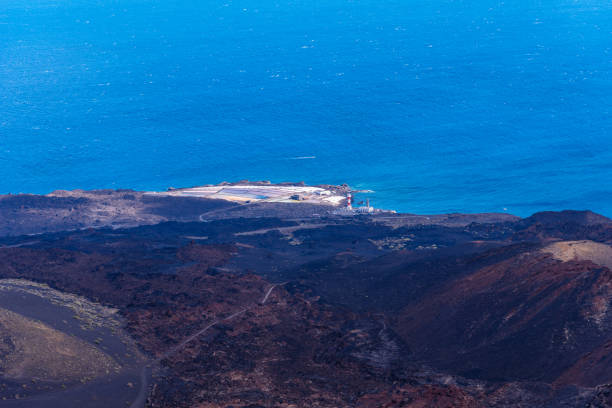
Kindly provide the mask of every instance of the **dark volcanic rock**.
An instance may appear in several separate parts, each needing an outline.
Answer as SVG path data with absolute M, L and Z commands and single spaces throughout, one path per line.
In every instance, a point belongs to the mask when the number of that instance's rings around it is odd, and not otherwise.
M 119 308 L 143 351 L 160 360 L 154 373 L 148 407 L 281 407 L 389 407 L 609 407 L 612 376 L 612 315 L 608 309 L 612 298 L 612 222 L 591 212 L 540 213 L 523 220 L 504 214 L 420 216 L 399 214 L 369 217 L 312 217 L 322 207 L 267 203 L 244 207 L 214 200 L 147 197 L 136 191 L 56 192 L 49 196 L 6 196 L 0 200 L 0 277 L 32 279 Z M 0 339 L 0 355 L 11 346 Z M 5 237 L 26 233 L 39 235 Z
M 545 240 L 551 238 L 569 240 L 587 239 L 604 242 L 612 242 L 612 220 L 606 217 L 594 213 L 590 211 L 563 211 L 561 212 L 544 212 L 535 214 L 517 223 L 515 227 L 516 232 L 514 239 L 518 241 L 523 240 Z
M 561 262 L 544 253 L 536 252 L 521 254 L 499 263 L 481 269 L 447 285 L 437 293 L 407 308 L 401 313 L 397 326 L 406 340 L 428 360 L 435 361 L 436 366 L 464 376 L 499 381 L 517 380 L 554 381 L 565 372 L 565 382 L 583 385 L 593 385 L 592 380 L 585 383 L 583 379 L 595 376 L 598 384 L 610 380 L 610 366 L 604 363 L 605 368 L 584 362 L 580 375 L 572 378 L 567 370 L 586 354 L 594 351 L 612 337 L 612 320 L 606 309 L 612 295 L 612 272 L 607 268 L 584 261 Z M 603 354 L 610 351 L 604 347 Z
M 579 211 L 565 210 L 567 211 L 555 212 L 550 211 L 546 212 L 539 212 L 519 222 L 519 228 L 532 225 L 537 223 L 551 227 L 562 227 L 567 224 L 572 224 L 584 226 L 589 226 L 612 223 L 612 219 L 606 217 L 589 211 Z

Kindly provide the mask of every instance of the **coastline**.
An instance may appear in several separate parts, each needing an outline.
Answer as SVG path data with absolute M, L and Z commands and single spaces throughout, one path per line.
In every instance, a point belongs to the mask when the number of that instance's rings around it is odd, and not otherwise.
M 513 222 L 521 218 L 507 213 L 443 214 L 417 214 L 396 212 L 392 209 L 382 209 L 367 205 L 368 201 L 360 201 L 349 207 L 349 197 L 358 190 L 353 190 L 347 185 L 319 185 L 309 186 L 303 183 L 281 183 L 275 184 L 265 181 L 252 182 L 244 180 L 234 183 L 223 182 L 219 184 L 185 188 L 170 188 L 165 191 L 139 191 L 123 189 L 115 190 L 57 190 L 45 195 L 24 194 L 14 195 L 0 195 L 0 236 L 10 236 L 92 228 L 126 228 L 172 221 L 181 222 L 197 222 L 236 218 L 275 218 L 308 222 L 329 218 L 347 222 L 353 218 L 366 218 L 397 227 L 411 225 L 467 225 L 473 222 Z
M 378 407 L 381 401 L 414 401 L 414 391 L 424 406 L 430 406 L 443 394 L 451 407 L 468 398 L 474 401 L 522 401 L 524 407 L 548 407 L 558 401 L 591 401 L 601 396 L 598 386 L 611 380 L 600 375 L 609 367 L 605 359 L 611 334 L 606 299 L 610 298 L 612 254 L 612 220 L 588 211 L 542 212 L 527 218 L 495 213 L 422 215 L 386 212 L 337 214 L 338 206 L 305 200 L 245 202 L 206 197 L 158 194 L 128 190 L 74 190 L 43 196 L 0 196 L 0 277 L 33 281 L 119 310 L 127 323 L 126 329 L 144 354 L 161 367 L 150 371 L 147 364 L 129 372 L 131 385 L 119 384 L 135 407 L 149 400 L 153 407 L 196 406 L 206 400 L 210 407 L 266 405 L 275 400 L 288 402 L 285 406 L 339 406 Z M 551 344 L 549 339 L 569 329 L 580 347 L 567 348 L 563 342 Z M 570 395 L 555 388 L 558 382 L 577 386 Z M 303 185 L 270 186 L 285 193 Z M 243 184 L 220 186 L 253 192 Z M 524 342 L 525 331 L 533 334 L 531 343 Z M 465 370 L 466 360 L 479 370 Z M 492 312 L 482 320 L 483 310 Z M 22 402 L 34 406 L 32 398 Z

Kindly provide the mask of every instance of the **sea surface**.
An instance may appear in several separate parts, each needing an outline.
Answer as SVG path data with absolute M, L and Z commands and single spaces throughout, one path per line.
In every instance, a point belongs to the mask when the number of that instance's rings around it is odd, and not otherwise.
M 152 190 L 244 179 L 320 183 L 347 183 L 356 188 L 375 190 L 370 199 L 375 206 L 417 213 L 505 211 L 524 216 L 540 210 L 591 209 L 612 217 L 612 2 L 606 0 L 163 0 L 1 0 L 0 5 L 0 193 L 46 193 L 56 189 L 129 188 Z

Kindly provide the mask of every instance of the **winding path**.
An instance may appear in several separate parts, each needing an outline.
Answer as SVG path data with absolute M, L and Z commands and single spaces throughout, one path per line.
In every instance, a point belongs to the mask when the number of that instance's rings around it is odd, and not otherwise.
M 256 304 L 236 312 L 224 318 L 216 320 L 197 332 L 188 337 L 176 346 L 172 348 L 149 364 L 144 366 L 141 371 L 141 383 L 138 395 L 129 408 L 141 408 L 145 407 L 147 396 L 147 392 L 152 372 L 152 365 L 159 363 L 163 360 L 168 358 L 180 351 L 188 344 L 204 334 L 211 328 L 222 322 L 230 320 L 242 314 L 256 306 L 265 304 L 273 290 L 278 286 L 283 284 L 274 284 L 269 287 L 261 301 Z

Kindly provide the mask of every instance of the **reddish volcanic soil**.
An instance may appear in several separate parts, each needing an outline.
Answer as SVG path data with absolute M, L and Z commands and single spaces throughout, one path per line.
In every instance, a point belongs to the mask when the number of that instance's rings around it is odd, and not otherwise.
M 400 313 L 397 324 L 398 330 L 411 346 L 439 368 L 447 369 L 464 376 L 500 381 L 515 380 L 532 380 L 552 382 L 581 357 L 603 344 L 612 334 L 607 306 L 612 294 L 612 273 L 609 269 L 584 261 L 560 262 L 547 255 L 536 252 L 522 254 L 480 270 L 456 281 L 450 282 L 436 294 L 407 307 Z M 607 381 L 608 375 L 600 381 Z
M 541 213 L 525 219 L 492 215 L 455 215 L 424 218 L 412 215 L 341 217 L 307 215 L 289 218 L 288 207 L 281 205 L 275 218 L 273 205 L 242 212 L 210 200 L 149 202 L 138 192 L 57 193 L 54 197 L 19 196 L 1 199 L 0 278 L 26 278 L 118 308 L 127 321 L 127 329 L 143 352 L 160 360 L 147 390 L 149 407 L 359 407 L 611 407 L 609 384 L 612 380 L 612 273 L 607 262 L 612 236 L 612 223 L 607 218 L 588 212 Z M 92 226 L 92 214 L 106 214 L 99 226 L 112 224 L 126 228 L 70 229 Z M 197 221 L 199 212 L 214 210 L 216 220 Z M 19 236 L 24 233 L 45 232 L 34 236 Z M 263 303 L 271 284 L 277 284 Z

